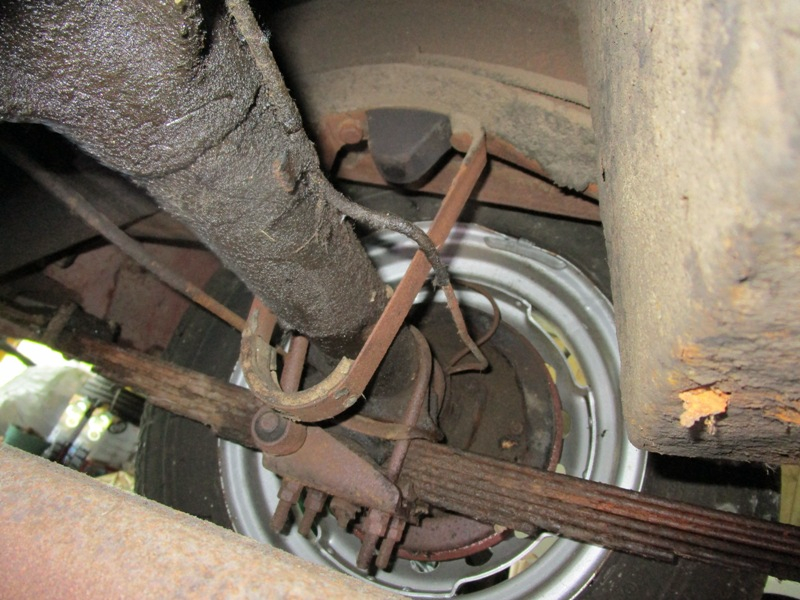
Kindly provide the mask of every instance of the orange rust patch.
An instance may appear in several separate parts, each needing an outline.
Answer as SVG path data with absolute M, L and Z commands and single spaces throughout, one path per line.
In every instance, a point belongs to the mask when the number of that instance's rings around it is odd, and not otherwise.
M 687 344 L 682 346 L 679 352 L 680 360 L 687 363 L 691 363 L 702 357 L 702 353 L 700 347 L 694 344 Z
M 790 409 L 776 409 L 778 410 L 768 412 L 769 416 L 774 417 L 784 422 L 793 424 L 800 425 L 800 412 Z
M 800 425 L 800 398 L 788 400 L 781 400 L 779 401 L 782 406 L 776 407 L 766 411 L 766 415 L 777 419 L 785 423 Z
M 680 392 L 679 397 L 683 403 L 684 410 L 680 417 L 680 424 L 684 427 L 691 427 L 699 420 L 714 416 L 726 412 L 731 394 L 706 386 L 704 386 Z

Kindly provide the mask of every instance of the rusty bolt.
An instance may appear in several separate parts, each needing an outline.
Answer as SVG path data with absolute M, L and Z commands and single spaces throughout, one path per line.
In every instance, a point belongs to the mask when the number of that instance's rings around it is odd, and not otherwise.
M 271 433 L 277 430 L 281 425 L 282 418 L 274 412 L 265 412 L 259 417 L 258 424 L 259 429 L 267 433 Z
M 307 488 L 304 505 L 304 512 L 300 523 L 298 527 L 298 532 L 305 537 L 309 537 L 313 523 L 317 516 L 322 510 L 328 497 L 325 493 L 315 489 Z
M 348 145 L 356 144 L 362 141 L 364 136 L 363 128 L 359 122 L 351 118 L 347 118 L 340 123 L 337 134 L 341 143 Z
M 288 420 L 284 417 L 270 409 L 264 407 L 254 418 L 251 429 L 254 441 L 259 449 L 266 455 L 281 456 L 292 454 L 300 449 L 306 441 L 307 431 L 306 426 Z
M 280 532 L 285 525 L 291 508 L 299 499 L 304 487 L 300 482 L 287 478 L 282 482 L 278 495 L 279 501 L 270 523 L 271 528 L 276 532 Z
M 356 516 L 358 512 L 358 507 L 347 501 L 339 497 L 334 497 L 330 503 L 330 508 L 337 520 L 338 525 L 343 529 L 346 529 L 349 524 Z
M 371 509 L 364 523 L 364 529 L 366 533 L 380 537 L 384 537 L 391 518 L 389 514 L 376 509 Z

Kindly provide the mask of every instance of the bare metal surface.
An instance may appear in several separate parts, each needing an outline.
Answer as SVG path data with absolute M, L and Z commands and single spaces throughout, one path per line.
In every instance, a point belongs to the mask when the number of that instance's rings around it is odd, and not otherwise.
M 499 524 L 530 534 L 545 529 L 573 539 L 666 561 L 681 557 L 726 566 L 768 573 L 782 578 L 795 579 L 800 575 L 800 528 L 770 522 L 654 497 L 594 482 L 502 462 L 415 440 L 410 447 L 403 474 L 420 499 L 456 512 L 467 513 L 485 522 Z
M 67 206 L 90 226 L 113 243 L 126 254 L 165 283 L 201 306 L 239 331 L 244 329 L 245 321 L 226 307 L 212 298 L 201 289 L 177 273 L 167 268 L 146 251 L 143 245 L 127 235 L 107 217 L 92 206 L 80 193 L 73 189 L 57 175 L 45 169 L 24 152 L 5 143 L 0 143 L 0 151 L 38 183 Z
M 5 542 L 0 549 L 3 576 L 0 580 L 0 596 L 21 598 L 50 597 L 136 598 L 149 597 L 302 598 L 389 598 L 393 595 L 319 565 L 315 565 L 216 526 L 98 482 L 4 445 L 0 450 L 0 514 Z M 92 569 L 76 568 L 76 559 Z

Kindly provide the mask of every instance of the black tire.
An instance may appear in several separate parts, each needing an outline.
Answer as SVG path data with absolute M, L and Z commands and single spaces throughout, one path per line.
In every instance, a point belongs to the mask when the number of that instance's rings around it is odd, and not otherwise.
M 217 437 L 205 425 L 173 414 L 148 403 L 142 413 L 139 446 L 136 458 L 135 491 L 143 496 L 227 528 L 232 527 L 223 495 L 217 455 Z M 165 360 L 228 381 L 237 359 L 241 339 L 238 332 L 194 304 L 184 316 L 164 355 Z M 221 269 L 210 280 L 207 291 L 237 313 L 246 317 L 252 296 L 233 274 Z

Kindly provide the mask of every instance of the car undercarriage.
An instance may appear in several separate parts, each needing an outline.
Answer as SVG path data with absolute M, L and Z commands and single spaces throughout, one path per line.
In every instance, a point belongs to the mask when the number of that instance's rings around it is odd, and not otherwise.
M 308 564 L 323 564 L 373 584 L 363 590 L 423 597 L 581 598 L 662 597 L 760 597 L 766 574 L 796 581 L 800 572 L 800 532 L 778 518 L 777 467 L 797 461 L 800 385 L 793 363 L 800 345 L 797 177 L 797 8 L 785 1 L 757 9 L 732 2 L 713 4 L 503 2 L 502 9 L 463 3 L 284 2 L 42 3 L 17 0 L 0 7 L 0 144 L 5 208 L 0 320 L 5 336 L 42 340 L 147 396 L 137 464 L 138 493 L 306 559 L 266 576 L 265 592 L 300 594 Z M 3 451 L 7 511 L 39 513 L 30 491 L 59 475 Z M 130 507 L 146 532 L 160 517 Z M 28 544 L 42 521 L 18 520 Z M 319 585 L 348 585 L 325 571 Z M 28 493 L 12 474 L 27 471 Z M 239 577 L 220 568 L 217 583 Z M 161 553 L 178 539 L 165 534 Z

